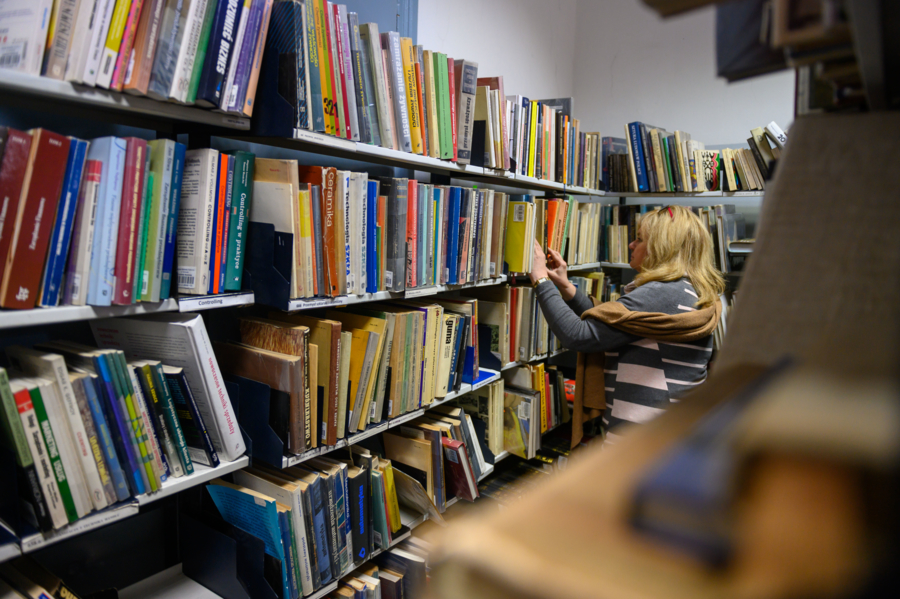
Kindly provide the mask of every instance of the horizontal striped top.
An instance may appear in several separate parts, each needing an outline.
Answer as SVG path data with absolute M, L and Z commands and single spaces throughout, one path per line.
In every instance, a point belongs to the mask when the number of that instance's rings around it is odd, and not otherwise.
M 537 295 L 544 315 L 552 331 L 566 348 L 581 352 L 605 352 L 606 411 L 602 419 L 607 432 L 607 442 L 615 442 L 617 428 L 624 423 L 643 423 L 655 417 L 680 396 L 705 380 L 713 346 L 712 336 L 690 343 L 659 342 L 626 333 L 594 319 L 581 320 L 580 316 L 594 305 L 591 300 L 579 292 L 570 302 L 565 302 L 552 282 L 547 281 L 536 287 Z M 663 313 L 673 315 L 693 310 L 698 297 L 690 281 L 686 277 L 676 281 L 647 283 L 622 296 L 618 301 L 632 311 Z

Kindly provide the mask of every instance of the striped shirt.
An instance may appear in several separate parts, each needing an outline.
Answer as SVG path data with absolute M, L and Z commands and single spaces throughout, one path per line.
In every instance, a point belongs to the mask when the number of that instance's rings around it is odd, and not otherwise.
M 712 336 L 690 343 L 660 342 L 629 334 L 594 319 L 581 320 L 580 315 L 593 306 L 591 300 L 578 292 L 571 301 L 565 302 L 552 282 L 543 282 L 536 290 L 543 313 L 552 331 L 566 348 L 581 352 L 605 352 L 605 368 L 606 413 L 602 416 L 609 443 L 615 441 L 617 428 L 623 423 L 644 423 L 657 416 L 681 395 L 705 381 L 713 344 Z M 698 297 L 688 278 L 670 282 L 649 282 L 616 300 L 632 311 L 663 313 L 673 315 L 693 310 Z

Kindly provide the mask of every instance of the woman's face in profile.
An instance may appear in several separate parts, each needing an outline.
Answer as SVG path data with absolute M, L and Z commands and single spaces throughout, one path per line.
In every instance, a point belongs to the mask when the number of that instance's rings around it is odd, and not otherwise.
M 637 238 L 628 245 L 632 253 L 629 264 L 635 271 L 640 272 L 642 263 L 647 253 L 647 242 L 644 232 L 639 230 Z

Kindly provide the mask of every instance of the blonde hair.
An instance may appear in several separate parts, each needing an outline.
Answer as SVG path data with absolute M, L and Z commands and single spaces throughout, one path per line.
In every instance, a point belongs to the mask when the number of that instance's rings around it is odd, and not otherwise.
M 681 206 L 671 206 L 650 211 L 642 215 L 639 224 L 640 236 L 647 242 L 646 254 L 635 280 L 637 287 L 652 281 L 674 281 L 686 276 L 691 282 L 698 295 L 697 308 L 705 308 L 713 305 L 725 288 L 724 277 L 715 267 L 713 241 L 709 231 L 701 222 L 700 218 L 689 209 Z

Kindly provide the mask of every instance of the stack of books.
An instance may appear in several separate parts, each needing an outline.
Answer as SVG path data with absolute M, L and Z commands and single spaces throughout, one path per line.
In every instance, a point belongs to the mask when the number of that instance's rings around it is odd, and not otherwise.
M 5 350 L 13 370 L 0 369 L 0 396 L 4 434 L 17 457 L 17 465 L 28 484 L 19 490 L 30 508 L 25 512 L 32 525 L 44 531 L 59 529 L 91 513 L 136 496 L 158 492 L 166 480 L 192 474 L 198 463 L 214 468 L 221 460 L 232 461 L 244 454 L 244 442 L 234 426 L 230 399 L 221 384 L 214 356 L 208 351 L 209 341 L 200 316 L 164 314 L 165 318 L 141 320 L 122 319 L 93 322 L 98 344 L 122 349 L 102 349 L 65 341 L 45 342 L 30 348 L 12 345 Z M 168 339 L 164 348 L 153 340 Z
M 27 73 L 103 89 L 145 96 L 161 101 L 212 108 L 230 114 L 252 117 L 262 55 L 273 12 L 274 0 L 194 0 L 190 2 L 173 2 L 165 0 L 42 0 L 16 2 L 0 18 L 0 28 L 20 43 L 6 47 L 3 66 Z

